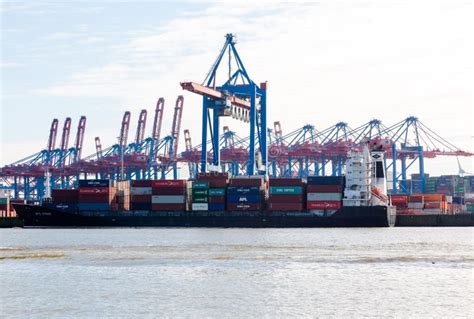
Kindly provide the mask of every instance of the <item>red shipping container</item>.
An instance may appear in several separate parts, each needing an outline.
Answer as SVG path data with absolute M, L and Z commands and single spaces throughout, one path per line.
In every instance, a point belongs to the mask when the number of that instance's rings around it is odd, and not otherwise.
M 152 211 L 185 211 L 186 209 L 186 205 L 184 204 L 152 204 L 151 207 Z
M 155 195 L 185 195 L 186 193 L 186 188 L 182 187 L 153 187 L 152 190 L 152 194 Z
M 218 179 L 211 180 L 201 179 L 197 180 L 199 181 L 208 182 L 210 188 L 223 188 L 227 187 L 228 180 Z
M 400 195 L 390 195 L 392 204 L 399 203 L 397 204 L 406 203 L 404 204 L 408 203 L 408 196 Z
M 150 195 L 131 195 L 130 200 L 130 202 L 135 203 L 151 203 L 151 200 L 152 196 Z
M 208 199 L 208 203 L 217 203 L 221 204 L 226 202 L 225 197 L 226 196 L 209 196 Z
M 132 180 L 131 182 L 131 186 L 134 187 L 151 187 L 152 185 L 152 181 L 150 180 Z
M 301 203 L 268 203 L 267 209 L 270 211 L 302 211 L 303 209 L 303 204 Z
M 316 185 L 311 184 L 307 185 L 307 193 L 342 193 L 343 189 L 343 186 L 341 185 Z
M 303 186 L 304 183 L 302 179 L 292 178 L 271 178 L 269 181 L 270 186 Z
M 230 179 L 229 185 L 234 186 L 245 186 L 252 187 L 256 186 L 259 187 L 263 187 L 264 180 L 262 179 L 251 179 L 241 178 L 237 178 L 235 179 Z
M 417 202 L 422 203 L 423 201 L 423 196 L 421 195 L 412 195 L 408 197 L 408 201 L 411 202 Z
M 80 195 L 87 194 L 98 194 L 96 195 L 103 194 L 108 194 L 113 192 L 114 188 L 108 187 L 80 187 L 79 189 L 79 193 Z
M 341 208 L 341 206 L 342 206 L 340 201 L 307 201 L 307 209 L 312 209 L 333 210 Z
M 303 196 L 301 195 L 270 195 L 269 198 L 269 202 L 276 203 L 302 203 L 303 201 Z
M 54 199 L 56 197 L 65 198 L 75 198 L 77 199 L 78 194 L 78 190 L 76 189 L 52 189 L 51 191 L 51 195 Z
M 152 186 L 153 188 L 164 187 L 173 187 L 182 188 L 186 186 L 186 180 L 152 180 Z
M 227 206 L 227 210 L 230 211 L 257 211 L 261 209 L 261 204 L 259 203 L 228 203 Z

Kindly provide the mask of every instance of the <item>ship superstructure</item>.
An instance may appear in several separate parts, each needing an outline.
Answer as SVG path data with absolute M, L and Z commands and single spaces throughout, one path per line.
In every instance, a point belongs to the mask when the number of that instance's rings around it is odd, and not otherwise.
M 362 150 L 353 149 L 348 154 L 346 162 L 346 184 L 344 192 L 343 202 L 343 206 L 388 206 L 387 188 L 384 161 L 384 151 L 369 151 L 368 147 L 364 146 Z

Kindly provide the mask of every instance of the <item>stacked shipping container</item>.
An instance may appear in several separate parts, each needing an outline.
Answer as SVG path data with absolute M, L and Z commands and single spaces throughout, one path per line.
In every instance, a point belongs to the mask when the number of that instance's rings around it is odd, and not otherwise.
M 261 176 L 251 176 L 249 177 L 239 177 L 230 179 L 229 186 L 227 189 L 227 210 L 232 211 L 256 211 L 261 210 L 263 201 L 265 198 L 265 194 L 266 186 L 264 178 Z
M 424 178 L 425 184 L 423 185 L 421 183 L 421 181 L 420 174 L 412 174 L 411 177 L 411 192 L 416 194 L 421 193 L 423 193 L 421 186 L 425 186 L 426 186 L 426 181 L 429 179 L 429 174 L 424 174 Z
M 390 196 L 391 200 L 391 204 L 396 207 L 397 213 L 398 214 L 409 214 L 408 205 L 408 196 L 406 195 L 392 195 Z
M 464 183 L 464 179 L 457 175 L 443 175 L 438 178 L 437 184 L 437 188 L 436 192 L 438 193 L 455 196 L 459 196 L 463 194 L 464 194 L 465 190 Z
M 429 177 L 429 178 L 425 180 L 425 193 L 430 194 L 435 194 L 437 190 L 437 187 L 438 177 Z
M 130 200 L 130 210 L 145 210 L 150 211 L 152 207 L 152 180 L 131 180 L 131 187 L 130 191 L 131 195 Z
M 209 208 L 208 204 L 209 196 L 209 182 L 203 181 L 195 181 L 191 183 L 191 192 L 192 210 L 195 211 L 207 211 Z
M 116 200 L 116 188 L 111 186 L 110 180 L 78 180 L 79 187 L 78 204 L 78 210 L 108 211 L 112 211 L 117 209 Z
M 121 211 L 126 211 L 130 210 L 130 182 L 128 181 L 118 181 L 116 182 L 115 182 L 117 190 L 116 198 L 117 202 L 117 209 Z
M 336 211 L 342 207 L 342 200 L 345 180 L 344 177 L 336 176 L 311 176 L 307 178 L 307 210 L 326 211 Z
M 193 202 L 196 209 L 192 210 L 224 211 L 226 208 L 226 189 L 228 182 L 228 173 L 223 173 L 214 172 L 210 173 L 199 173 L 196 180 L 196 183 L 200 183 L 202 182 L 207 183 L 207 199 L 206 203 L 200 203 L 199 200 Z M 204 195 L 205 191 L 194 190 L 192 195 L 193 199 L 200 194 Z
M 466 210 L 469 213 L 473 213 L 474 211 L 474 193 L 467 193 L 469 194 L 465 194 Z
M 305 185 L 303 179 L 287 178 L 275 178 L 269 180 L 269 199 L 267 203 L 267 209 L 270 211 L 301 211 L 305 208 L 303 206 L 304 200 L 304 187 Z
M 152 211 L 186 211 L 186 180 L 151 180 L 152 186 Z
M 51 192 L 52 202 L 48 205 L 52 208 L 60 210 L 78 210 L 79 192 L 77 189 L 53 189 Z
M 0 217 L 11 217 L 10 214 L 10 201 L 9 197 L 0 197 Z

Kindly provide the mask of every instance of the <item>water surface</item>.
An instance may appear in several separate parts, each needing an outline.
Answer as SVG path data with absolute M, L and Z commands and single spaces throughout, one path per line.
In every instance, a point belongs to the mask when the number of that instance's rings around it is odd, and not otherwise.
M 132 316 L 161 317 L 313 317 L 474 317 L 474 230 L 470 228 L 317 229 L 118 229 L 0 229 L 0 312 L 7 317 L 128 317 Z

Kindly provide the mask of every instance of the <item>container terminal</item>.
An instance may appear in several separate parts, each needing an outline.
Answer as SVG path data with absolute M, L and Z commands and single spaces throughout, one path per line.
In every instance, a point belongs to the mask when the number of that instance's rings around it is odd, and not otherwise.
M 461 175 L 430 176 L 425 171 L 424 159 L 446 156 L 455 157 L 471 157 L 472 153 L 459 149 L 412 115 L 388 127 L 376 118 L 354 128 L 343 121 L 323 130 L 309 124 L 284 135 L 280 121 L 275 121 L 272 128 L 267 126 L 267 82 L 255 83 L 249 76 L 236 47 L 235 35 L 227 33 L 224 45 L 203 82 L 180 82 L 182 90 L 203 96 L 201 145 L 193 146 L 189 129 L 183 129 L 184 150 L 180 151 L 181 121 L 184 110 L 184 97 L 179 95 L 174 105 L 171 132 L 164 137 L 161 131 L 165 109 L 165 98 L 159 98 L 155 107 L 151 132 L 146 135 L 147 109 L 140 111 L 134 139 L 128 140 L 132 114 L 126 110 L 121 121 L 118 143 L 104 148 L 98 135 L 94 140 L 96 153 L 83 157 L 82 152 L 86 127 L 86 115 L 79 118 L 74 144 L 69 146 L 72 118 L 66 118 L 60 132 L 58 119 L 53 119 L 45 149 L 0 169 L 0 210 L 2 225 L 6 227 L 26 225 L 49 226 L 179 226 L 268 227 L 394 226 L 395 218 L 397 226 L 473 226 L 474 176 L 467 176 L 459 165 Z M 221 128 L 220 117 L 231 118 L 248 128 L 249 136 L 241 138 L 227 126 Z M 217 73 L 223 70 L 228 77 L 222 85 L 216 85 Z M 190 180 L 178 179 L 178 170 L 185 168 Z M 409 178 L 408 169 L 419 169 Z M 58 133 L 61 140 L 56 144 Z

